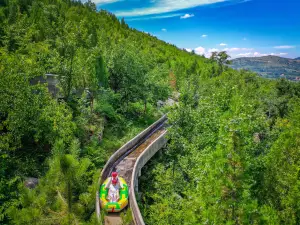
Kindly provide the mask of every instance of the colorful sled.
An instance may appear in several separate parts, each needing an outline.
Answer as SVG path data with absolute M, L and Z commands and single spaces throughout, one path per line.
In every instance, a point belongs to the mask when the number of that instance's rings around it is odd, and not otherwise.
M 111 177 L 107 178 L 101 186 L 100 189 L 100 202 L 101 208 L 108 212 L 119 212 L 125 208 L 128 204 L 128 196 L 129 198 L 128 191 L 128 186 L 126 182 L 123 178 L 120 177 L 118 178 L 120 182 L 121 186 L 123 186 L 123 187 L 120 191 L 119 196 L 120 194 L 120 198 L 118 202 L 108 202 L 107 197 L 108 193 L 108 189 L 105 188 L 110 179 L 110 178 Z

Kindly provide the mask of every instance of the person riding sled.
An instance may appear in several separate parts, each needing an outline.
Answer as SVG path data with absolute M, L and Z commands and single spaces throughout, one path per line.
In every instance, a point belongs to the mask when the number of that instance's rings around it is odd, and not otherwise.
M 121 183 L 118 177 L 118 173 L 116 172 L 112 172 L 112 175 L 109 181 L 106 186 L 107 190 L 108 188 L 108 193 L 107 198 L 109 201 L 110 202 L 118 202 L 120 197 L 119 190 L 120 192 L 120 188 L 123 188 Z
M 128 186 L 124 178 L 120 177 L 119 177 L 117 172 L 113 172 L 103 183 L 100 188 L 99 196 L 100 198 L 100 202 L 101 208 L 110 213 L 119 212 L 123 210 L 128 204 L 129 197 Z

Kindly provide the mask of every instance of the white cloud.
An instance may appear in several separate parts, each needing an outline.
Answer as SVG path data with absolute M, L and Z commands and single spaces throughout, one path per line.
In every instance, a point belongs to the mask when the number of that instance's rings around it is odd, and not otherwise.
M 200 46 L 194 49 L 194 50 L 196 54 L 201 55 L 205 54 L 206 52 L 205 53 L 205 48 L 204 48 Z
M 211 48 L 207 50 L 203 47 L 201 46 L 199 47 L 198 47 L 194 49 L 195 53 L 199 55 L 203 55 L 208 58 L 212 55 L 212 52 L 219 52 L 220 50 L 216 48 Z
M 252 51 L 254 49 L 252 48 L 241 48 L 241 51 Z
M 175 17 L 182 16 L 182 14 L 178 14 L 178 13 L 176 14 L 172 14 L 162 15 L 152 16 L 142 17 L 138 17 L 130 18 L 126 19 L 126 21 L 130 21 L 143 20 L 149 20 L 162 19 Z
M 230 52 L 243 51 L 251 51 L 254 49 L 250 48 L 226 48 L 222 50 L 225 51 Z
M 212 55 L 212 51 L 213 52 L 227 51 L 230 52 L 243 51 L 247 50 L 251 51 L 253 49 L 243 48 L 226 48 L 222 50 L 217 48 L 210 48 L 207 50 L 203 47 L 201 46 L 195 49 L 194 48 L 195 53 L 199 55 L 206 55 L 204 56 L 208 58 Z M 241 53 L 235 56 L 239 57 L 250 56 L 251 56 L 251 53 L 253 57 L 253 53 L 249 52 L 250 53 Z
M 289 54 L 287 53 L 272 53 L 269 55 L 276 56 L 284 56 Z
M 143 8 L 138 8 L 127 11 L 121 11 L 115 12 L 116 15 L 120 17 L 141 16 L 145 15 L 158 14 L 171 12 L 186 9 L 191 8 L 202 5 L 206 5 L 216 3 L 223 2 L 227 0 L 161 0 L 160 1 L 156 1 L 152 2 L 154 3 L 151 7 Z M 112 0 L 103 0 L 106 1 L 114 1 Z M 95 2 L 98 1 L 102 1 L 100 0 L 96 0 Z
M 167 29 L 163 28 L 162 30 L 163 32 L 167 32 Z
M 204 34 L 200 37 L 205 38 L 209 35 Z
M 255 52 L 253 48 L 236 48 L 238 47 L 230 48 L 219 49 L 217 48 L 211 48 L 207 49 L 201 46 L 199 47 L 194 49 L 195 53 L 199 55 L 205 55 L 207 58 L 211 56 L 212 52 L 214 52 L 227 51 L 229 55 L 233 58 L 242 57 L 254 57 L 273 56 L 285 56 L 289 54 L 287 53 L 282 52 L 280 53 L 263 53 L 256 51 Z M 185 50 L 190 52 L 193 50 L 191 49 L 185 49 Z
M 252 53 L 254 52 L 248 52 L 246 53 L 240 53 L 235 56 L 240 57 L 260 57 L 269 55 L 271 54 L 264 54 L 257 52 Z
M 185 19 L 189 18 L 194 17 L 194 14 L 186 14 L 180 17 L 181 19 Z
M 188 52 L 192 52 L 192 49 L 188 48 L 184 48 L 184 50 L 186 50 Z
M 227 46 L 227 44 L 223 43 L 221 43 L 220 46 Z
M 256 57 L 267 56 L 269 54 L 263 54 L 258 52 L 254 52 L 253 56 Z
M 289 54 L 287 53 L 269 53 L 269 54 L 257 52 L 250 52 L 246 53 L 242 53 L 235 55 L 238 57 L 255 57 L 270 56 L 268 55 L 275 56 L 284 56 Z
M 241 53 L 236 56 L 243 57 L 251 57 L 253 53 L 249 52 L 247 53 Z
M 227 52 L 231 51 L 235 51 L 240 49 L 234 48 L 224 48 L 223 51 L 229 51 Z
M 273 48 L 278 49 L 291 49 L 296 47 L 294 46 L 285 45 L 283 46 L 276 46 Z
M 208 53 L 216 52 L 219 52 L 219 49 L 213 48 L 211 49 L 210 50 L 209 48 Z

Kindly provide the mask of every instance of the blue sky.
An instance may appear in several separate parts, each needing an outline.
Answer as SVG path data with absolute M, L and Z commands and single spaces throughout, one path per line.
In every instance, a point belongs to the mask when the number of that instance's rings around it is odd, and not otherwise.
M 189 50 L 193 49 L 199 54 L 209 55 L 211 51 L 226 50 L 232 57 L 274 55 L 290 58 L 300 57 L 300 0 L 94 0 L 98 9 L 105 9 L 114 13 L 120 18 L 124 17 L 129 26 L 156 36 L 160 39 L 173 44 L 181 48 L 185 48 Z

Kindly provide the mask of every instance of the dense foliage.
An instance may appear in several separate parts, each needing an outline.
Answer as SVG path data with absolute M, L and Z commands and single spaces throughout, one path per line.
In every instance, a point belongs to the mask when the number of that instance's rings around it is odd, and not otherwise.
M 206 74 L 210 74 L 211 68 L 217 67 L 217 63 L 210 63 L 202 57 L 178 49 L 161 41 L 156 38 L 129 28 L 123 20 L 119 21 L 114 15 L 104 11 L 97 12 L 95 5 L 90 0 L 83 4 L 79 1 L 65 0 L 0 0 L 0 177 L 0 224 L 97 224 L 94 213 L 94 199 L 99 172 L 110 155 L 123 143 L 155 120 L 160 115 L 156 109 L 156 102 L 168 98 L 171 93 L 171 88 L 176 89 L 187 76 L 201 67 L 206 68 Z M 23 186 L 28 177 L 39 178 L 39 185 L 34 189 L 29 189 Z M 45 74 L 55 74 L 50 78 L 59 89 L 58 93 L 45 83 Z
M 140 189 L 142 193 L 141 204 L 143 214 L 147 224 L 276 224 L 300 224 L 300 178 L 299 174 L 300 158 L 300 84 L 284 80 L 272 81 L 260 78 L 249 72 L 228 70 L 216 78 L 208 79 L 198 76 L 192 76 L 183 87 L 181 91 L 180 103 L 169 116 L 171 126 L 169 130 L 170 144 L 163 154 L 152 162 L 151 166 L 145 170 Z
M 160 116 L 156 106 L 157 100 L 166 100 L 174 89 L 181 92 L 179 106 L 170 113 L 170 133 L 171 142 L 166 153 L 154 172 L 149 172 L 155 181 L 149 184 L 144 196 L 145 206 L 144 211 L 148 224 L 206 224 L 282 223 L 299 224 L 299 122 L 299 85 L 285 81 L 275 82 L 263 80 L 248 72 L 231 70 L 226 67 L 227 59 L 226 52 L 209 60 L 167 44 L 150 35 L 129 28 L 123 20 L 119 21 L 114 15 L 104 11 L 97 12 L 94 3 L 68 0 L 5 0 L 0 2 L 0 224 L 97 224 L 94 212 L 94 200 L 99 172 L 110 155 L 122 144 Z M 53 93 L 43 82 L 37 83 L 31 81 L 42 80 L 45 74 L 54 74 L 60 93 Z M 34 189 L 25 188 L 24 181 L 29 177 L 39 178 L 39 185 Z

